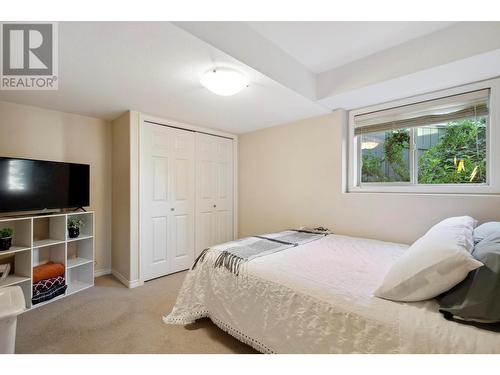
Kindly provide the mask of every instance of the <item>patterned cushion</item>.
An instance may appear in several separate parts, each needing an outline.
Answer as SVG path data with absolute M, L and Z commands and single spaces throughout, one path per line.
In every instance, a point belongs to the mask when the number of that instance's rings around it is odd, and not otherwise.
M 33 296 L 37 296 L 37 295 L 50 289 L 55 286 L 60 286 L 65 285 L 65 279 L 62 275 L 57 277 L 51 278 L 39 281 L 39 282 L 33 284 Z
M 65 291 L 67 287 L 67 285 L 56 285 L 47 290 L 43 292 L 41 292 L 32 298 L 32 304 L 34 305 L 42 302 L 47 301 L 65 293 Z

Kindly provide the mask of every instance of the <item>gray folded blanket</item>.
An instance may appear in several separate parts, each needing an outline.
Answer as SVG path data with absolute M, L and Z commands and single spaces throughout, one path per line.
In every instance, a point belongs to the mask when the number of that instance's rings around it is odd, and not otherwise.
M 214 267 L 223 267 L 232 273 L 238 276 L 242 265 L 243 264 L 257 258 L 271 254 L 304 244 L 321 238 L 329 234 L 327 233 L 316 233 L 311 231 L 301 230 L 290 230 L 286 231 L 257 236 L 248 237 L 205 249 L 202 252 L 195 261 L 192 268 L 193 269 L 200 263 L 204 261 L 208 253 L 215 252 L 219 253 L 215 259 L 214 263 Z

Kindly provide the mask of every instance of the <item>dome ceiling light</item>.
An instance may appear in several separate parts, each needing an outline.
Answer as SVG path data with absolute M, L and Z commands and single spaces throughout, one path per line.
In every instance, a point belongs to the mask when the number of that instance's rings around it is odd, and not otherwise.
M 236 70 L 228 68 L 215 68 L 207 71 L 201 76 L 200 83 L 206 88 L 217 95 L 224 96 L 231 96 L 243 90 L 248 84 L 248 79 L 244 74 Z

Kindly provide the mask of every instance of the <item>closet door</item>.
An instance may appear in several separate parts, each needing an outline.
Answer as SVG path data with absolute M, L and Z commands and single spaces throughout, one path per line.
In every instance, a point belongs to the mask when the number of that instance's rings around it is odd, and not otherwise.
M 159 125 L 144 123 L 142 131 L 141 160 L 141 263 L 142 279 L 147 280 L 189 268 L 194 260 L 194 204 L 195 200 L 194 189 L 194 148 L 195 142 L 194 133 L 170 128 Z
M 206 135 L 197 133 L 196 136 L 196 253 L 196 257 L 204 249 L 216 243 L 215 215 L 214 208 L 216 197 L 216 183 L 215 164 L 213 160 L 215 145 L 213 137 Z
M 174 129 L 171 130 L 172 147 L 174 154 L 172 161 L 171 174 L 171 218 L 169 251 L 170 259 L 170 272 L 176 272 L 190 268 L 194 262 L 195 246 L 195 232 L 194 228 L 195 222 L 195 137 L 193 132 Z
M 214 158 L 215 170 L 216 188 L 215 205 L 214 209 L 215 215 L 215 244 L 227 242 L 234 239 L 233 232 L 233 155 L 233 142 L 229 139 L 216 137 Z
M 196 256 L 205 248 L 221 243 L 233 240 L 233 147 L 232 140 L 220 137 L 196 133 L 196 140 L 196 252 Z

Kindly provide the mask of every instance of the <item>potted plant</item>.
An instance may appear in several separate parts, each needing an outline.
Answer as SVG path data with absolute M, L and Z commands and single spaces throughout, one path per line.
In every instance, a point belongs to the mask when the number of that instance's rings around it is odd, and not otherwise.
M 9 250 L 12 244 L 12 240 L 13 230 L 12 228 L 2 228 L 4 229 L 0 229 L 0 251 Z
M 77 238 L 80 234 L 80 229 L 83 228 L 84 224 L 83 220 L 75 218 L 69 218 L 68 221 L 67 225 L 69 238 Z

